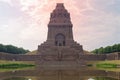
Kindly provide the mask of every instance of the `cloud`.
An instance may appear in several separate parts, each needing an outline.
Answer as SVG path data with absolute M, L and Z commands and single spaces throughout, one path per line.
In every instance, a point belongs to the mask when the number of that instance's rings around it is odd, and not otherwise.
M 120 23 L 119 25 L 120 21 L 120 15 L 116 15 L 116 11 L 115 13 L 112 9 L 110 14 L 108 10 L 105 10 L 98 8 L 98 6 L 104 8 L 108 9 L 111 4 L 112 6 L 112 0 L 110 2 L 106 2 L 104 1 L 109 1 L 107 0 L 100 0 L 102 1 L 93 0 L 92 4 L 90 2 L 90 5 L 95 9 L 87 10 L 82 12 L 82 15 L 84 15 L 84 21 L 81 23 L 79 23 L 80 28 L 75 28 L 76 30 L 77 31 L 73 34 L 75 34 L 75 39 L 76 37 L 77 41 L 81 42 L 81 44 L 83 44 L 85 49 L 91 50 L 95 48 L 97 48 L 103 46 L 112 45 L 116 43 L 119 43 L 120 41 L 120 39 L 118 38 L 120 30 Z M 96 6 L 93 5 L 95 3 Z M 104 3 L 104 7 L 103 4 L 103 2 Z M 99 3 L 96 3 L 97 2 Z M 78 37 L 79 36 L 81 37 Z
M 0 19 L 0 36 L 2 36 L 2 38 L 0 41 L 3 43 L 9 43 L 24 47 L 32 50 L 36 49 L 38 44 L 40 44 L 47 39 L 47 25 L 49 21 L 51 11 L 52 12 L 54 8 L 55 10 L 56 3 L 64 3 L 65 6 L 68 11 L 71 15 L 71 19 L 74 26 L 73 27 L 75 40 L 79 42 L 79 43 L 83 45 L 84 49 L 91 50 L 98 47 L 109 45 L 120 42 L 119 36 L 120 32 L 120 24 L 119 6 L 119 0 L 18 0 L 20 1 L 12 0 L 2 0 L 2 3 L 0 3 L 1 6 L 2 4 L 2 8 L 0 8 L 0 11 L 3 12 L 2 16 L 0 12 L 0 17 L 4 18 L 5 19 Z
M 106 0 L 98 0 L 100 1 L 96 0 L 92 0 L 92 6 L 96 9 L 107 12 L 110 14 L 115 14 L 119 15 L 120 11 L 120 7 L 119 9 L 120 5 L 120 0 L 108 0 L 110 1 Z M 101 5 L 98 5 L 99 4 Z
M 77 5 L 78 5 L 76 1 L 72 0 L 51 0 L 53 1 L 49 0 L 32 0 L 34 1 L 26 0 L 27 1 L 21 0 L 20 3 L 22 7 L 21 9 L 24 13 L 28 14 L 31 18 L 32 25 L 38 24 L 40 29 L 42 29 L 46 28 L 49 21 L 50 15 L 51 11 L 52 12 L 56 5 L 56 3 L 64 3 L 66 8 L 67 8 L 67 9 L 71 14 L 72 19 L 73 23 L 78 24 L 80 22 L 81 18 L 79 18 L 83 15 L 81 15 L 81 11 L 83 10 L 82 8 L 84 8 L 84 10 L 86 9 L 91 9 L 88 7 L 90 7 L 88 3 L 86 4 L 84 3 L 88 2 L 88 0 L 84 0 L 83 2 L 83 0 L 79 0 L 79 3 L 81 3 L 81 6 L 78 7 Z M 29 30 L 31 29 L 27 29 L 27 31 Z M 47 34 L 47 31 L 46 32 Z
M 57 0 L 59 1 L 54 0 L 50 1 L 52 0 L 36 0 L 32 1 L 28 0 L 25 1 L 23 0 L 20 1 L 21 9 L 26 15 L 27 15 L 29 19 L 28 19 L 29 21 L 27 22 L 29 22 L 27 27 L 22 30 L 19 36 L 23 39 L 26 40 L 33 40 L 36 45 L 33 46 L 35 46 L 42 43 L 42 42 L 46 40 L 47 36 L 47 25 L 49 21 L 50 15 L 51 11 L 52 12 L 56 5 L 56 3 L 60 2 L 64 2 L 65 5 L 67 9 L 69 9 L 73 14 L 77 15 L 79 14 L 79 9 L 74 5 L 76 5 L 75 1 L 71 0 L 69 4 L 68 1 L 69 0 L 65 1 L 67 0 Z M 73 10 L 74 8 L 74 12 L 75 10 L 77 14 L 74 13 Z M 32 42 L 30 41 L 29 41 L 30 43 Z M 37 35 L 39 36 L 34 36 Z M 69 7 L 70 6 L 72 7 Z
M 11 0 L 0 0 L 0 2 L 4 2 L 10 4 L 12 4 Z
M 0 25 L 5 25 L 9 23 L 9 21 L 12 21 L 10 20 L 18 18 L 22 16 L 23 16 L 22 12 L 19 10 L 20 9 L 14 6 L 12 6 L 8 3 L 4 1 L 0 1 L 0 13 L 1 11 L 0 16 Z
M 44 39 L 45 41 L 45 37 L 43 35 L 47 35 L 47 25 L 49 21 L 50 14 L 55 7 L 57 2 L 58 3 L 60 2 L 64 3 L 66 8 L 71 14 L 72 21 L 74 25 L 73 29 L 74 31 L 75 40 L 76 40 L 82 44 L 83 46 L 84 44 L 84 48 L 90 50 L 97 47 L 104 46 L 110 44 L 112 44 L 115 37 L 111 36 L 117 33 L 116 32 L 118 33 L 118 30 L 115 29 L 117 29 L 119 25 L 115 25 L 119 23 L 119 19 L 117 15 L 116 17 L 115 14 L 109 14 L 110 6 L 115 4 L 116 2 L 112 0 L 104 0 L 99 1 L 97 0 L 81 0 L 77 1 L 73 0 L 51 0 L 36 0 L 32 1 L 28 0 L 24 1 L 25 0 L 21 0 L 22 10 L 24 12 L 30 16 L 32 21 L 31 26 L 26 28 L 26 29 L 22 31 L 22 35 L 25 39 L 26 38 L 30 39 L 30 36 L 34 36 L 35 35 L 40 34 L 41 38 L 44 38 L 42 39 L 38 39 L 37 37 L 33 37 L 36 39 L 34 40 L 40 40 L 41 43 L 43 40 Z M 114 13 L 114 10 L 110 11 L 113 13 Z M 94 41 L 96 43 L 90 43 Z M 37 26 L 38 26 L 39 24 L 39 27 L 34 27 Z M 37 32 L 33 32 L 36 31 L 37 29 Z M 44 29 L 44 32 L 42 32 L 43 31 Z M 79 4 L 80 2 L 80 6 Z M 41 31 L 42 33 L 41 35 Z M 33 25 L 35 26 L 32 26 Z

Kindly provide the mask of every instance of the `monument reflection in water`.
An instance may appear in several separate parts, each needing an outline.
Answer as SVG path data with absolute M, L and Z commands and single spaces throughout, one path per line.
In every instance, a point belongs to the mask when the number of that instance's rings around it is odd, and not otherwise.
M 37 68 L 34 70 L 25 70 L 17 71 L 5 72 L 1 72 L 0 75 L 0 80 L 120 80 L 120 73 L 118 72 L 110 72 L 102 70 L 93 70 L 86 68 L 77 68 L 79 69 L 76 68 L 67 69 L 63 68 L 65 69 L 60 68 L 62 69 L 54 68 L 55 69 L 51 68 L 52 69 L 48 68 L 50 69 L 46 68 L 40 68 L 42 69 Z

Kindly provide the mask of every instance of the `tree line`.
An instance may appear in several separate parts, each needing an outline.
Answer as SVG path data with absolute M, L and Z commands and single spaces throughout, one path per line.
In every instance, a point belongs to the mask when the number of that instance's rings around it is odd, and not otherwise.
M 30 51 L 28 50 L 24 50 L 26 49 L 15 47 L 17 46 L 10 45 L 6 45 L 0 44 L 0 52 L 2 52 L 14 54 L 24 54 L 28 52 Z
M 120 44 L 113 44 L 115 45 L 105 47 L 101 47 L 92 51 L 92 53 L 99 54 L 107 54 L 115 52 L 120 52 Z

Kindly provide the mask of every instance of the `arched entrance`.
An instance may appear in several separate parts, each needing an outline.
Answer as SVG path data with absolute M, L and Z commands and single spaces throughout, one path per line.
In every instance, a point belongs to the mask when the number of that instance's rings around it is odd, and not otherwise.
M 55 45 L 58 46 L 65 46 L 65 36 L 62 34 L 60 33 L 56 35 L 55 38 Z

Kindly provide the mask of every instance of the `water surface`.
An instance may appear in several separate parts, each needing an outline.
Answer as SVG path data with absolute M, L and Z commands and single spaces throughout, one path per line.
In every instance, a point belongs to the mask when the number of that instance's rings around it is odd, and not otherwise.
M 12 70 L 14 71 L 4 72 L 0 72 L 0 80 L 120 80 L 120 74 L 119 72 L 115 72 L 100 70 L 93 70 L 85 68 L 70 68 L 72 69 L 68 68 L 50 68 L 52 69 L 48 68 L 50 69 L 46 68 L 37 68 L 34 70 L 22 70 L 16 71 Z

